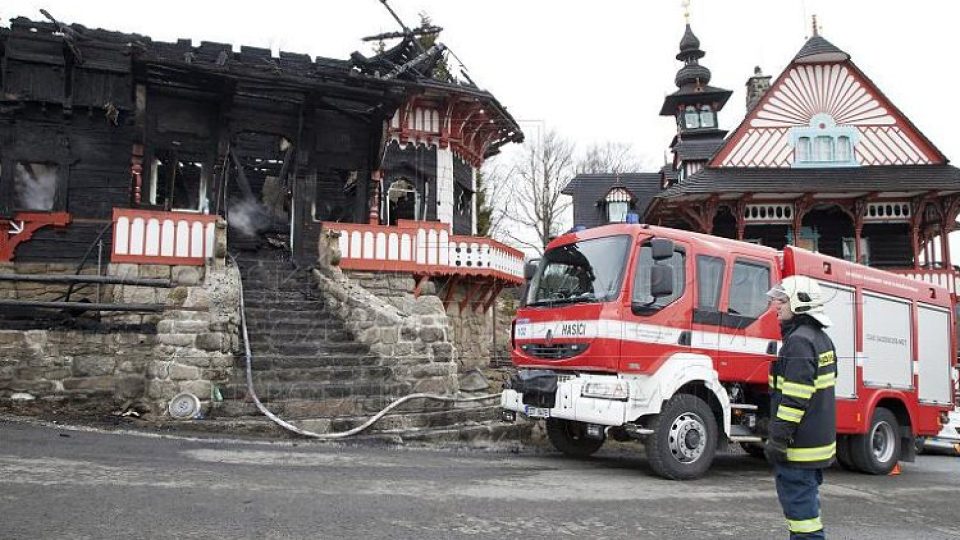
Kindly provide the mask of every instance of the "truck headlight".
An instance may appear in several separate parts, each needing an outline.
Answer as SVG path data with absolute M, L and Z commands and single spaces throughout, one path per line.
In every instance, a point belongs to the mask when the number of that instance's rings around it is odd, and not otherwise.
M 588 382 L 582 387 L 581 394 L 582 397 L 617 400 L 626 400 L 629 396 L 629 386 L 626 381 L 620 380 L 615 381 L 605 382 L 594 381 Z

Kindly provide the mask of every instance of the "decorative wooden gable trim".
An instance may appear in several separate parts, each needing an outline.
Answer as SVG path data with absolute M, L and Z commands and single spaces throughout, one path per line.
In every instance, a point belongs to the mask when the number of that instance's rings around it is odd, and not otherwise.
M 740 167 L 767 168 L 899 165 L 928 165 L 945 163 L 946 159 L 851 61 L 833 63 L 792 63 L 777 80 L 710 163 L 710 167 Z M 828 145 L 822 154 L 815 145 L 818 136 L 830 138 L 822 140 Z M 832 159 L 822 159 L 828 152 Z

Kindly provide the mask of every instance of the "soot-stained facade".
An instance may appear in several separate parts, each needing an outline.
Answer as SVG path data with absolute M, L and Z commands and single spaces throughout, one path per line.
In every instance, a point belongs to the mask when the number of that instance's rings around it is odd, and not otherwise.
M 195 46 L 188 39 L 166 44 L 144 36 L 16 17 L 0 35 L 0 261 L 78 261 L 100 240 L 123 256 L 176 258 L 181 249 L 191 252 L 208 233 L 186 226 L 183 236 L 172 217 L 169 234 L 157 212 L 226 218 L 231 249 L 256 248 L 268 241 L 286 246 L 304 263 L 316 259 L 318 235 L 323 223 L 396 224 L 399 219 L 445 223 L 451 234 L 475 235 L 476 170 L 505 143 L 523 140 L 517 124 L 493 96 L 472 84 L 440 73 L 445 61 L 441 44 L 426 48 L 409 34 L 398 45 L 368 59 L 356 52 L 349 61 L 282 52 L 275 56 L 267 49 L 208 42 Z M 143 231 L 117 217 L 117 209 L 135 210 L 146 224 Z M 113 245 L 118 221 L 125 238 L 119 248 Z

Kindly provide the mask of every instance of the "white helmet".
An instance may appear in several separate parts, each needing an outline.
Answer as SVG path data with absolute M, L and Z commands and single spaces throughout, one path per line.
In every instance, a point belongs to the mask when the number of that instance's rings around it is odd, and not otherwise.
M 807 276 L 798 275 L 784 278 L 782 282 L 771 289 L 767 292 L 768 297 L 778 300 L 787 301 L 791 312 L 797 315 L 804 314 L 812 317 L 825 327 L 831 326 L 832 322 L 828 316 L 824 313 L 822 293 L 817 281 Z

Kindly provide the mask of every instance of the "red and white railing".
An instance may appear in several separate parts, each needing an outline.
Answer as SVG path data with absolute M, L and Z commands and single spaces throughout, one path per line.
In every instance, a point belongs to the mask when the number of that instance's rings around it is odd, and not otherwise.
M 396 226 L 324 222 L 323 227 L 340 233 L 341 268 L 353 270 L 407 272 L 426 275 L 473 275 L 494 277 L 518 284 L 523 280 L 523 252 L 489 238 L 449 234 L 449 226 L 443 223 L 400 220 Z
M 946 288 L 951 294 L 956 295 L 958 290 L 960 290 L 960 273 L 951 269 L 941 268 L 943 269 L 903 269 L 885 268 L 890 272 L 910 278 L 940 286 Z
M 113 212 L 113 248 L 111 261 L 115 263 L 157 264 L 174 265 L 204 265 L 206 260 L 213 257 L 217 216 L 180 212 L 170 212 L 115 208 Z

